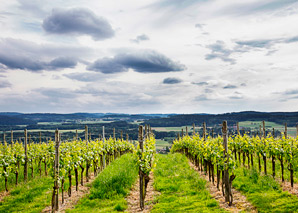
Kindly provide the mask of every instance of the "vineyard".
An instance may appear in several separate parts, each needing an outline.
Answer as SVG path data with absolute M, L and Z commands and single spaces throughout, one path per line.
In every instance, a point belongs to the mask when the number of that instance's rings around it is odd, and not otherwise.
M 287 126 L 281 137 L 275 137 L 273 132 L 266 130 L 264 121 L 262 134 L 250 136 L 250 133 L 240 132 L 239 125 L 235 134 L 229 134 L 227 123 L 223 122 L 221 135 L 214 135 L 211 131 L 207 132 L 206 124 L 201 125 L 202 134 L 196 131 L 195 125 L 191 136 L 187 128 L 178 135 L 171 148 L 171 154 L 165 155 L 155 154 L 155 138 L 149 126 L 139 126 L 138 141 L 133 142 L 112 137 L 105 139 L 104 127 L 102 137 L 91 141 L 86 127 L 84 140 L 77 138 L 66 141 L 61 141 L 59 131 L 56 130 L 55 139 L 39 143 L 28 143 L 27 130 L 24 131 L 23 143 L 16 141 L 10 144 L 5 143 L 0 145 L 0 167 L 1 175 L 0 212 L 53 212 L 57 211 L 94 212 L 117 212 L 122 211 L 137 212 L 169 212 L 174 211 L 201 212 L 249 211 L 256 212 L 294 212 L 298 207 L 298 197 L 296 181 L 298 168 L 297 156 L 298 152 L 298 138 L 287 137 Z

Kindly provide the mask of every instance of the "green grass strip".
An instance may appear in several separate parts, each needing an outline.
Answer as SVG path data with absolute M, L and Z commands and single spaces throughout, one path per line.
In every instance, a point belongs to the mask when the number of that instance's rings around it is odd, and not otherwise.
M 45 207 L 50 205 L 51 201 L 51 195 L 53 184 L 53 179 L 50 177 L 40 177 L 42 178 L 37 178 L 27 183 L 23 183 L 14 188 L 10 193 L 10 195 L 4 198 L 5 199 L 0 203 L 0 212 L 37 212 L 41 212 Z
M 185 156 L 178 153 L 174 154 L 164 155 L 156 155 L 155 159 L 156 167 L 154 170 L 154 187 L 156 190 L 161 192 L 161 194 L 155 201 L 156 203 L 153 207 L 152 212 L 221 212 L 226 212 L 220 208 L 218 202 L 212 198 L 210 194 L 205 187 L 206 181 L 200 178 L 197 172 L 189 166 L 187 158 Z
M 258 212 L 297 212 L 298 208 L 298 198 L 295 196 L 287 192 L 283 192 L 280 186 L 270 175 L 266 176 L 264 175 L 260 175 L 255 169 L 249 170 L 245 168 L 237 168 L 235 171 L 236 177 L 233 183 L 233 187 L 244 193 L 247 198 L 253 205 L 257 207 Z
M 138 176 L 138 170 L 136 162 L 134 156 L 131 154 L 126 154 L 112 162 L 102 173 L 100 173 L 93 183 L 89 195 L 83 198 L 75 208 L 71 210 L 67 210 L 67 212 L 111 212 L 124 211 L 127 207 L 127 203 L 125 198 L 128 194 L 130 190 L 132 185 L 135 181 Z

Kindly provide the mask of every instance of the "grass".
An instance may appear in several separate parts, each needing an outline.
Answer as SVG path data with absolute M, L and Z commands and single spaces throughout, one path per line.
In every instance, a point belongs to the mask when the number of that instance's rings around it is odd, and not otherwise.
M 11 172 L 9 172 L 8 181 L 8 190 L 10 191 L 14 189 L 16 187 L 15 182 L 15 173 Z M 43 177 L 45 172 L 44 169 L 44 163 L 42 163 L 42 176 L 40 177 L 40 176 L 37 163 L 34 163 L 34 172 L 33 179 L 38 178 L 41 177 L 39 178 Z M 22 184 L 24 180 L 24 166 L 22 165 L 20 165 L 18 182 L 20 185 L 20 183 Z M 5 178 L 2 176 L 0 176 L 0 192 L 5 190 Z M 29 181 L 32 180 L 31 175 L 31 170 L 28 165 L 28 179 Z M 50 169 L 48 164 L 48 172 L 50 175 Z M 3 169 L 4 168 L 0 168 L 0 173 Z
M 160 150 L 161 149 L 166 148 L 167 145 L 169 148 L 170 144 L 168 142 L 160 139 L 156 139 L 156 150 Z
M 183 128 L 185 133 L 185 128 L 186 126 L 182 126 L 180 127 L 152 127 L 152 131 L 153 130 L 161 132 L 169 132 L 173 131 L 177 132 L 181 132 L 181 131 Z M 187 126 L 189 132 L 189 133 L 192 132 L 192 126 Z M 199 130 L 199 127 L 194 128 L 196 129 L 196 132 L 198 128 Z
M 278 183 L 270 176 L 260 175 L 255 169 L 249 170 L 245 168 L 239 168 L 235 170 L 236 177 L 233 183 L 233 187 L 234 187 L 244 193 L 247 198 L 253 205 L 257 207 L 258 212 L 296 212 L 298 208 L 298 198 L 295 196 L 287 192 L 283 192 Z
M 224 212 L 224 210 L 220 209 L 219 205 L 217 201 L 213 199 L 205 187 L 206 181 L 200 178 L 197 172 L 189 166 L 187 158 L 179 153 L 164 155 L 156 155 L 155 160 L 156 164 L 156 168 L 154 170 L 154 187 L 156 190 L 161 192 L 161 194 L 155 201 L 156 203 L 153 207 L 152 212 Z
M 67 212 L 113 212 L 124 211 L 127 207 L 127 203 L 125 199 L 129 192 L 138 175 L 138 170 L 137 165 L 132 154 L 126 154 L 112 162 L 102 173 L 100 173 L 93 183 L 89 195 L 83 198 L 76 207 L 72 210 L 68 210 Z
M 242 127 L 254 129 L 260 130 L 259 129 L 260 124 L 262 127 L 262 121 L 242 121 L 244 122 L 239 122 L 239 126 Z M 275 128 L 275 130 L 279 130 L 280 132 L 284 132 L 285 126 L 280 124 L 278 124 L 274 122 L 265 121 L 265 125 L 266 129 L 270 129 Z M 296 127 L 288 127 L 288 135 L 294 137 L 296 137 Z
M 53 186 L 53 181 L 51 177 L 44 177 L 40 178 L 36 178 L 28 183 L 23 183 L 14 188 L 10 193 L 10 195 L 4 198 L 4 199 L 0 204 L 0 212 L 37 212 L 41 212 L 45 207 L 50 205 L 51 201 L 51 190 Z

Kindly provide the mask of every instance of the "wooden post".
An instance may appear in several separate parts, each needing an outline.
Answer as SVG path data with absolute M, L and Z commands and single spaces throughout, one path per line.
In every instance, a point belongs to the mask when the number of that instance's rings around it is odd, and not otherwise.
M 129 141 L 129 136 L 130 135 L 126 134 L 126 140 Z
M 237 134 L 240 135 L 239 122 L 237 122 Z
M 274 139 L 275 137 L 275 129 L 273 127 L 272 135 Z
M 263 137 L 266 138 L 266 132 L 265 125 L 265 121 L 262 121 L 263 127 Z
M 186 125 L 186 136 L 188 136 L 188 127 Z
M 178 131 L 177 136 L 178 140 L 180 140 L 180 133 Z
M 184 134 L 184 132 L 182 131 L 184 131 L 182 127 L 181 132 L 181 138 L 183 138 Z
M 225 202 L 229 202 L 229 206 L 230 204 L 231 206 L 232 202 L 231 196 L 232 198 L 231 192 L 229 180 L 229 172 L 228 167 L 229 161 L 228 146 L 228 142 L 227 125 L 227 121 L 223 121 L 222 127 L 223 141 L 224 150 L 225 158 L 225 166 L 226 164 L 224 171 L 224 175 L 225 193 Z
M 287 139 L 287 123 L 285 123 L 285 130 L 284 134 L 286 139 Z
M 261 124 L 260 126 L 259 124 L 259 136 L 261 139 L 262 135 Z
M 58 183 L 59 175 L 59 152 L 60 138 L 59 134 L 58 129 L 56 129 L 55 134 L 55 153 L 54 170 L 54 185 L 52 199 L 52 211 L 54 212 L 59 210 L 59 187 Z
M 266 138 L 265 140 L 266 136 L 265 123 L 265 121 L 262 121 L 263 129 L 263 134 L 264 146 L 266 146 Z M 264 172 L 266 176 L 267 174 L 267 162 L 266 164 L 267 157 L 265 156 L 263 156 L 264 166 Z
M 39 141 L 41 145 L 42 142 L 42 134 L 40 130 L 39 135 Z
M 4 130 L 3 132 L 3 144 L 5 144 L 6 140 L 6 134 Z
M 102 132 L 103 145 L 105 145 L 105 130 L 103 125 L 102 129 L 103 133 Z M 106 165 L 105 158 L 105 154 L 103 154 L 103 159 L 102 157 L 103 163 L 102 161 L 103 165 L 103 169 L 105 169 L 105 163 Z
M 298 137 L 298 124 L 296 124 L 296 137 Z
M 123 140 L 123 130 L 121 130 L 120 135 L 120 139 Z
M 144 207 L 145 191 L 144 189 L 145 185 L 144 180 L 144 175 L 142 171 L 141 172 L 141 168 L 139 168 L 139 180 L 140 186 L 139 184 L 140 194 L 140 207 L 143 211 Z M 143 151 L 143 127 L 141 124 L 139 127 L 139 136 L 138 140 L 139 142 L 139 146 L 142 153 Z
M 28 140 L 27 133 L 27 129 L 25 129 L 24 132 L 25 139 L 24 140 L 24 147 L 25 155 L 24 170 L 24 181 L 26 182 L 28 178 L 28 153 L 27 146 Z
M 206 139 L 206 124 L 207 123 L 203 122 L 203 136 L 204 142 Z
M 196 132 L 195 131 L 195 123 L 193 123 L 193 134 L 194 136 Z
M 14 138 L 13 137 L 13 130 L 11 130 L 11 145 L 13 145 Z
M 115 140 L 116 139 L 115 134 L 115 128 L 113 128 L 113 139 Z
M 78 140 L 78 130 L 76 128 L 76 140 Z
M 88 145 L 88 127 L 89 126 L 85 125 L 85 135 L 86 145 Z

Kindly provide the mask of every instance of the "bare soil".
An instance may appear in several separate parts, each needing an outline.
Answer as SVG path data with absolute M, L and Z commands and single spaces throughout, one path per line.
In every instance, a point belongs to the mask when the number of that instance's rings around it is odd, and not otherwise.
M 288 191 L 289 193 L 294 195 L 298 197 L 298 184 L 296 183 L 295 182 L 292 189 L 290 181 L 284 181 L 283 183 L 281 179 L 279 179 L 279 181 L 280 185 L 283 190 L 284 191 Z
M 126 199 L 128 203 L 128 206 L 127 211 L 130 212 L 134 213 L 135 212 L 143 212 L 145 213 L 150 212 L 154 204 L 154 198 L 159 195 L 157 194 L 160 192 L 154 191 L 153 184 L 153 172 L 150 172 L 149 177 L 150 178 L 146 191 L 145 202 L 145 206 L 143 210 L 140 209 L 139 196 L 139 178 L 138 178 L 136 183 L 133 185 L 132 189 Z
M 230 212 L 239 212 L 243 211 L 252 212 L 257 212 L 256 207 L 254 207 L 248 200 L 247 202 L 247 198 L 238 191 L 236 189 L 232 188 L 233 199 L 233 203 L 230 207 L 227 202 L 226 202 L 221 190 L 221 182 L 219 189 L 216 187 L 216 183 L 209 182 L 209 176 L 204 174 L 204 172 L 198 171 L 198 170 L 194 165 L 194 164 L 189 161 L 190 166 L 198 172 L 202 178 L 206 180 L 207 182 L 206 186 L 210 193 L 212 197 L 218 201 L 220 207 Z
M 0 202 L 2 202 L 4 198 L 10 194 L 9 190 L 8 192 L 4 191 L 3 191 L 1 192 L 0 193 Z
M 60 194 L 59 195 L 59 211 L 57 212 L 65 212 L 66 209 L 73 209 L 80 199 L 90 192 L 90 186 L 86 186 L 92 183 L 95 178 L 93 172 L 90 176 L 89 174 L 89 182 L 86 182 L 86 177 L 84 177 L 83 185 L 82 187 L 79 183 L 78 190 L 79 191 L 74 190 L 76 189 L 75 185 L 73 185 L 71 189 L 72 189 L 71 197 L 68 196 L 68 192 L 67 189 L 64 193 L 64 201 L 63 205 L 62 202 L 61 189 L 59 189 Z M 47 206 L 42 212 L 51 212 L 51 206 Z M 72 184 L 76 184 L 74 183 L 76 182 L 72 183 Z

